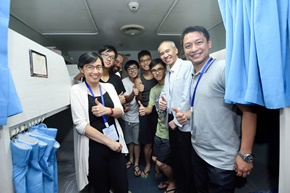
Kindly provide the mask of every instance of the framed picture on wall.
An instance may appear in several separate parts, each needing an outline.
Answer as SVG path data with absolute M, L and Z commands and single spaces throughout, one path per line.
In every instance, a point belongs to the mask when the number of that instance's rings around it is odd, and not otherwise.
M 33 50 L 31 50 L 29 51 L 30 57 L 30 68 L 31 76 L 38 77 L 42 77 L 46 78 L 48 77 L 47 64 L 47 60 L 45 55 L 40 53 Z

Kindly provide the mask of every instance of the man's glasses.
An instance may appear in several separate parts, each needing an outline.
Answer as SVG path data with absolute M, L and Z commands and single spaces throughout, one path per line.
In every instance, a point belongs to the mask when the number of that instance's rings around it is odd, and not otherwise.
M 135 67 L 132 67 L 127 69 L 128 72 L 133 71 L 135 71 L 139 68 Z
M 150 71 L 154 74 L 156 74 L 157 72 L 160 73 L 164 71 L 164 68 L 157 68 L 159 69 L 154 69 Z
M 101 54 L 104 59 L 106 59 L 115 60 L 115 56 L 111 55 L 111 56 L 107 54 Z
M 100 65 L 96 66 L 92 65 L 86 65 L 85 68 L 86 66 L 87 70 L 92 72 L 92 70 L 93 72 L 95 68 L 98 72 L 99 71 L 103 69 L 104 68 Z

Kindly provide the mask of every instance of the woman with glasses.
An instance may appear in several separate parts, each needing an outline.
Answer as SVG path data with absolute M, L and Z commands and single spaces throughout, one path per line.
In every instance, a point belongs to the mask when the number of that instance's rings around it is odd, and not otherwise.
M 89 52 L 81 55 L 78 62 L 78 67 L 85 79 L 82 83 L 73 85 L 71 91 L 71 109 L 74 126 L 74 145 L 76 174 L 78 189 L 80 191 L 85 188 L 88 183 L 93 187 L 95 193 L 108 193 L 112 187 L 116 193 L 128 193 L 128 183 L 125 156 L 124 154 L 128 152 L 124 139 L 122 130 L 117 119 L 123 116 L 123 109 L 118 96 L 112 84 L 105 83 L 101 83 L 100 80 L 103 74 L 104 65 L 102 57 L 97 53 L 93 52 Z

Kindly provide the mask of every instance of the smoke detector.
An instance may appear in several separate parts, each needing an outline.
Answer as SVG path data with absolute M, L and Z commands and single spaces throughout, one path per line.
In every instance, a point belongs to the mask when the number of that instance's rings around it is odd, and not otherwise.
M 124 34 L 128 36 L 133 37 L 137 36 L 141 34 L 145 31 L 145 28 L 143 26 L 135 24 L 128 24 L 130 25 L 125 25 L 120 28 L 120 31 Z
M 133 12 L 137 12 L 139 8 L 139 4 L 140 6 L 139 2 L 133 1 L 128 3 L 129 9 Z

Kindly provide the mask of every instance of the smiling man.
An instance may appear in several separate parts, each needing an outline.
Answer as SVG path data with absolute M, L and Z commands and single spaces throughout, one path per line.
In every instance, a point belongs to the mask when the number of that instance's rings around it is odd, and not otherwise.
M 193 70 L 193 67 L 190 61 L 185 61 L 177 57 L 178 51 L 173 41 L 164 41 L 159 45 L 158 51 L 162 60 L 170 69 L 165 78 L 165 85 L 163 90 L 161 94 L 160 107 L 163 110 L 167 109 L 167 120 L 169 131 L 169 136 L 172 154 L 173 154 L 172 159 L 173 157 L 172 163 L 174 175 L 179 192 L 193 192 L 194 188 L 192 185 L 193 175 L 192 176 L 191 157 L 190 153 L 191 151 L 191 140 L 190 142 L 191 134 L 191 130 L 189 122 L 184 125 L 179 124 L 175 117 L 175 112 L 171 110 L 173 106 L 179 110 L 186 111 L 190 109 L 190 105 L 188 101 L 189 91 L 188 93 L 189 84 Z
M 140 123 L 139 136 L 139 142 L 144 145 L 143 148 L 145 163 L 145 167 L 141 174 L 142 179 L 148 179 L 150 171 L 151 166 L 151 162 L 152 146 L 156 130 L 157 118 L 157 113 L 155 109 L 153 109 L 151 114 L 143 116 L 139 116 Z M 144 107 L 147 107 L 149 100 L 149 96 L 151 88 L 155 86 L 157 83 L 152 74 L 149 66 L 151 62 L 151 53 L 147 50 L 143 50 L 138 53 L 138 58 L 140 66 L 142 70 L 140 76 L 135 79 L 135 88 L 139 88 L 139 93 L 137 99 L 141 102 Z
M 122 78 L 122 73 L 124 58 L 122 54 L 118 53 L 116 58 L 114 62 L 114 64 L 111 70 L 117 75 Z
M 192 162 L 194 174 L 194 180 L 197 191 L 207 193 L 234 193 L 235 189 L 235 176 L 247 177 L 253 168 L 253 158 L 252 151 L 256 130 L 256 122 L 257 116 L 254 107 L 250 106 L 234 104 L 226 104 L 224 98 L 226 90 L 225 76 L 226 60 L 216 60 L 210 57 L 209 53 L 212 46 L 212 41 L 207 30 L 201 26 L 190 26 L 183 31 L 182 36 L 182 45 L 186 56 L 192 63 L 194 67 L 194 73 L 192 76 L 192 85 L 190 89 L 190 95 L 191 111 L 184 113 L 177 111 L 177 119 L 181 124 L 185 120 L 188 122 L 185 118 L 190 119 L 191 124 Z
M 141 116 L 143 116 L 151 113 L 154 105 L 158 114 L 158 121 L 155 135 L 154 139 L 153 148 L 152 160 L 156 163 L 156 172 L 160 173 L 161 171 L 165 175 L 167 180 L 160 183 L 158 186 L 159 189 L 167 188 L 166 192 L 175 192 L 176 188 L 175 181 L 173 175 L 172 168 L 169 164 L 170 162 L 169 160 L 171 151 L 170 148 L 169 135 L 168 130 L 166 127 L 166 112 L 159 109 L 159 102 L 160 94 L 164 86 L 164 80 L 166 72 L 166 65 L 161 59 L 157 58 L 152 60 L 150 64 L 150 68 L 151 72 L 158 83 L 150 90 L 149 101 L 148 105 L 146 108 L 142 105 L 140 101 L 139 102 L 140 107 L 139 108 L 139 112 Z

